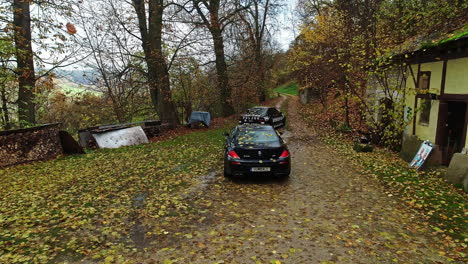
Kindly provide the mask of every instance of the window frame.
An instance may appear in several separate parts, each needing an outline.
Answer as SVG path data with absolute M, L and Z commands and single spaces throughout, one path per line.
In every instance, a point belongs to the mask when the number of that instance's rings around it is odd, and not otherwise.
M 425 98 L 425 96 L 421 96 L 420 101 L 421 110 L 420 111 L 418 117 L 419 115 L 419 125 L 425 126 L 429 126 L 430 122 L 430 118 L 432 106 L 432 100 L 429 98 Z M 424 95 L 428 93 L 430 88 L 431 75 L 431 71 L 420 71 L 418 77 L 418 95 Z M 422 87 L 422 78 L 424 75 L 427 76 L 427 85 L 426 87 Z

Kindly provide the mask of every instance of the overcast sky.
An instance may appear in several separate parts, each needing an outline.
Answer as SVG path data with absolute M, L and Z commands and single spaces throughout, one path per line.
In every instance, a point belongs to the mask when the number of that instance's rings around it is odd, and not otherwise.
M 294 15 L 294 11 L 296 4 L 297 0 L 285 0 L 286 5 L 282 13 L 279 18 L 280 24 L 280 31 L 276 32 L 274 37 L 278 42 L 283 50 L 286 51 L 293 40 L 296 36 L 297 32 L 297 28 L 292 25 L 296 24 L 297 20 Z
M 290 44 L 294 40 L 298 33 L 297 24 L 297 18 L 294 11 L 298 0 L 283 0 L 285 5 L 281 13 L 277 18 L 278 25 L 277 29 L 274 33 L 274 38 L 277 42 L 283 51 L 288 50 Z M 45 49 L 42 53 L 42 57 L 50 57 L 51 53 Z M 79 67 L 82 67 L 82 65 L 72 65 L 74 66 L 66 67 L 67 69 Z M 48 68 L 47 65 L 44 65 L 45 68 Z M 64 20 L 63 23 L 69 22 Z

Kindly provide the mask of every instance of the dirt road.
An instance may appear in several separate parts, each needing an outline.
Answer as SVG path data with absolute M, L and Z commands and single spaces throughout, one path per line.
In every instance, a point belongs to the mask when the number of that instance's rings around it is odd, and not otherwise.
M 434 245 L 427 226 L 401 207 L 398 200 L 383 193 L 382 187 L 375 179 L 364 176 L 317 139 L 314 131 L 303 124 L 295 110 L 297 99 L 289 99 L 288 119 L 290 131 L 285 131 L 284 135 L 292 153 L 292 174 L 288 180 L 253 179 L 232 181 L 215 174 L 206 177 L 199 186 L 188 188 L 184 199 L 189 199 L 194 213 L 192 218 L 179 219 L 178 226 L 168 226 L 159 231 L 158 239 L 148 243 L 136 255 L 137 260 L 149 263 L 287 263 L 443 263 L 447 262 Z

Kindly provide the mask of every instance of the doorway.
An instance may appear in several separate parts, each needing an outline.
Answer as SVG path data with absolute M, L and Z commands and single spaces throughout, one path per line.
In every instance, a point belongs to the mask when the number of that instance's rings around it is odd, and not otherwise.
M 455 153 L 461 152 L 465 145 L 466 138 L 467 120 L 467 102 L 457 101 L 448 101 L 446 102 L 441 102 L 441 106 L 440 111 L 442 110 L 443 122 L 439 124 L 444 126 L 441 129 L 441 143 L 443 154 L 442 152 L 443 165 L 449 165 L 450 161 Z

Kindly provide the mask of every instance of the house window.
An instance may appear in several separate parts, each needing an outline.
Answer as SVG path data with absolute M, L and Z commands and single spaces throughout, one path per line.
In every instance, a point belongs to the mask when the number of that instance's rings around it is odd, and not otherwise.
M 422 125 L 429 125 L 431 106 L 431 100 L 429 99 L 422 99 L 421 102 L 421 108 L 419 123 Z
M 430 81 L 431 72 L 429 71 L 419 72 L 418 85 L 419 93 L 424 94 L 428 92 L 429 91 Z
M 431 99 L 422 99 L 421 102 L 421 108 L 419 118 L 419 123 L 422 125 L 428 125 L 430 120 L 431 103 Z M 418 89 L 420 94 L 427 94 L 429 90 L 431 72 L 427 71 L 425 72 L 420 72 L 418 80 Z

